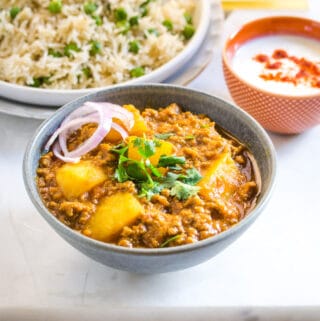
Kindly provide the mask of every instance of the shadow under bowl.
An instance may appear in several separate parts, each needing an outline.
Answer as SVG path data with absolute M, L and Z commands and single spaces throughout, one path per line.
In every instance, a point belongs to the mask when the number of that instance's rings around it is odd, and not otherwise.
M 274 184 L 276 167 L 275 152 L 271 141 L 262 127 L 250 116 L 238 108 L 218 98 L 196 91 L 180 87 L 168 85 L 151 84 L 145 85 L 125 86 L 101 91 L 78 99 L 64 106 L 41 125 L 30 142 L 25 153 L 23 168 L 25 187 L 34 205 L 51 227 L 71 245 L 89 257 L 105 265 L 118 269 L 139 273 L 160 273 L 184 269 L 208 260 L 221 251 L 239 237 L 254 221 L 262 211 L 269 199 Z M 185 110 L 208 115 L 212 119 L 220 126 L 228 131 L 246 145 L 253 153 L 260 171 L 262 184 L 261 192 L 255 208 L 240 222 L 228 230 L 216 236 L 193 244 L 159 249 L 145 249 L 127 248 L 101 242 L 87 237 L 69 228 L 53 216 L 44 205 L 38 192 L 35 178 L 39 159 L 43 151 L 43 147 L 48 139 L 68 114 L 83 104 L 86 101 L 107 101 L 121 105 L 130 103 L 141 109 L 148 107 L 158 108 L 167 106 L 171 103 L 176 103 Z
M 275 16 L 254 20 L 244 25 L 234 34 L 227 39 L 222 55 L 224 76 L 231 95 L 236 104 L 249 113 L 266 129 L 274 132 L 286 134 L 293 134 L 300 133 L 314 126 L 320 124 L 320 92 L 315 94 L 300 95 L 280 94 L 260 88 L 254 84 L 243 79 L 236 73 L 232 64 L 233 59 L 240 47 L 244 46 L 248 42 L 257 38 L 275 35 L 289 35 L 298 36 L 319 41 L 319 49 L 320 47 L 320 23 L 312 20 L 298 17 Z

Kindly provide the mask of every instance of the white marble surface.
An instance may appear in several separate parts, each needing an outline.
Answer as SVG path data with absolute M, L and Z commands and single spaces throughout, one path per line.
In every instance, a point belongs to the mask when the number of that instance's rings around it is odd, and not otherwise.
M 27 307 L 31 308 L 52 307 L 65 307 L 106 310 L 111 309 L 157 307 L 207 307 L 286 306 L 290 307 L 305 306 L 320 306 L 320 159 L 320 125 L 296 137 L 270 134 L 278 153 L 278 171 L 277 184 L 272 199 L 262 215 L 240 239 L 212 260 L 188 270 L 160 275 L 141 276 L 110 269 L 90 260 L 65 243 L 38 214 L 29 200 L 24 189 L 21 172 L 23 153 L 27 142 L 38 125 L 39 121 L 0 115 L 0 313 L 0 320 L 4 320 L 4 307 Z M 191 87 L 210 92 L 226 99 L 230 99 L 223 80 L 220 62 L 220 48 L 216 48 L 212 62 L 202 75 L 192 83 Z M 256 17 L 260 12 L 235 12 L 226 21 L 226 33 L 244 20 Z M 149 320 L 161 320 L 156 312 L 151 312 Z M 261 320 L 250 316 L 239 320 Z M 168 314 L 164 313 L 162 318 L 168 320 Z M 293 319 L 295 320 L 320 320 L 318 313 L 319 319 Z M 271 318 L 267 320 L 288 320 Z M 203 320 L 197 317 L 193 320 Z M 316 9 L 320 12 L 319 4 Z

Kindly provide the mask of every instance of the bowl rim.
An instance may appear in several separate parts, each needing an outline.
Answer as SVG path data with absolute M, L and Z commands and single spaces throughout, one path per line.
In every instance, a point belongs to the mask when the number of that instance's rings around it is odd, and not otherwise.
M 209 27 L 211 17 L 210 16 L 210 11 L 211 1 L 203 0 L 195 1 L 195 3 L 200 9 L 196 31 L 194 35 L 184 48 L 184 49 L 171 59 L 164 64 L 147 74 L 140 77 L 126 80 L 126 81 L 101 87 L 74 89 L 64 89 L 36 88 L 4 81 L 0 79 L 0 89 L 9 88 L 7 89 L 23 91 L 26 90 L 30 93 L 38 94 L 37 93 L 54 95 L 57 94 L 68 95 L 73 94 L 84 95 L 118 86 L 124 86 L 133 85 L 141 83 L 146 83 L 162 75 L 164 71 L 172 69 L 175 65 L 180 63 L 187 59 L 190 55 L 193 56 L 196 52 L 198 48 L 204 40 Z
M 187 92 L 219 101 L 225 104 L 239 114 L 245 115 L 251 123 L 251 125 L 259 134 L 266 144 L 269 151 L 271 170 L 269 183 L 264 194 L 259 200 L 257 205 L 239 222 L 227 230 L 209 238 L 190 244 L 164 248 L 128 248 L 96 240 L 86 236 L 70 228 L 57 219 L 44 205 L 38 192 L 35 179 L 32 172 L 32 159 L 33 150 L 35 150 L 40 136 L 47 131 L 47 126 L 62 114 L 66 109 L 70 112 L 78 107 L 73 106 L 78 100 L 81 104 L 97 94 L 97 92 L 75 99 L 62 107 L 40 125 L 27 145 L 24 156 L 22 165 L 24 185 L 29 196 L 33 204 L 41 215 L 58 234 L 62 234 L 68 237 L 72 237 L 77 243 L 92 246 L 97 249 L 111 252 L 136 256 L 144 255 L 149 256 L 161 256 L 193 251 L 197 249 L 209 246 L 237 233 L 240 229 L 249 224 L 257 218 L 268 202 L 274 189 L 277 168 L 276 153 L 273 143 L 267 133 L 263 128 L 254 118 L 237 106 L 220 98 L 201 91 L 187 88 L 182 86 L 152 83 L 154 84 L 145 84 L 131 85 L 111 88 L 99 91 L 100 94 L 145 88 L 158 89 L 163 90 L 170 89 L 182 92 Z
M 228 70 L 239 81 L 246 85 L 248 87 L 256 91 L 262 92 L 264 94 L 270 96 L 274 96 L 278 98 L 293 100 L 300 100 L 320 98 L 320 93 L 308 94 L 303 94 L 295 96 L 277 93 L 263 89 L 251 83 L 244 79 L 235 72 L 233 68 L 230 60 L 227 55 L 228 49 L 230 42 L 247 28 L 253 26 L 258 23 L 265 22 L 265 23 L 271 20 L 281 20 L 285 19 L 287 20 L 304 22 L 309 25 L 314 24 L 318 25 L 320 31 L 320 22 L 312 19 L 301 17 L 295 16 L 278 15 L 274 16 L 268 16 L 252 20 L 248 22 L 243 24 L 234 32 L 228 36 L 223 47 L 222 54 L 222 58 L 223 62 Z M 317 41 L 316 38 L 309 37 L 299 34 L 298 37 L 315 39 L 313 40 Z M 255 38 L 250 38 L 241 44 L 237 49 L 244 44 L 249 41 L 253 40 Z M 288 35 L 289 33 L 284 31 L 283 33 L 279 32 L 275 33 L 281 35 Z M 261 34 L 261 37 L 265 37 L 269 34 Z M 318 40 L 320 46 L 320 37 Z

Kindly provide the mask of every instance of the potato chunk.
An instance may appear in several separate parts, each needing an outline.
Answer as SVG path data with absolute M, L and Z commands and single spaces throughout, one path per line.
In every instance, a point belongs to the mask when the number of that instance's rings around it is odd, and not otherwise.
M 135 196 L 129 193 L 124 193 L 120 192 L 105 198 L 101 200 L 98 206 L 96 211 L 90 220 L 88 224 L 88 229 L 92 232 L 91 237 L 98 240 L 105 241 L 110 241 L 121 232 L 122 228 L 133 223 L 136 219 L 143 211 L 143 207 L 136 198 Z
M 131 135 L 137 136 L 141 136 L 145 133 L 146 133 L 148 129 L 146 124 L 142 116 L 141 115 L 139 110 L 132 105 L 124 105 L 123 107 L 133 114 L 134 120 L 134 124 L 129 133 Z M 115 130 L 111 129 L 109 133 L 107 134 L 106 139 L 108 141 L 114 143 L 120 141 L 122 138 L 120 134 Z M 113 120 L 120 125 L 125 128 L 121 121 L 117 119 Z
M 93 164 L 89 161 L 80 161 L 79 163 L 73 164 L 69 163 L 65 164 L 57 170 L 56 175 L 56 180 L 58 185 L 67 199 L 75 198 L 90 190 L 95 186 L 101 183 L 106 180 L 107 176 L 103 169 Z
M 205 190 L 202 192 L 209 191 L 208 190 L 220 195 L 226 200 L 230 198 L 238 186 L 240 186 L 243 179 L 243 177 L 231 156 L 229 152 L 221 154 L 203 174 L 203 178 L 199 181 L 198 186 Z
M 156 147 L 156 150 L 154 155 L 152 155 L 149 159 L 152 165 L 157 166 L 158 163 L 161 156 L 162 155 L 172 155 L 174 151 L 174 146 L 169 142 L 162 140 L 158 140 L 160 144 L 160 145 Z M 138 147 L 134 146 L 134 141 L 136 137 L 132 136 L 130 136 L 128 146 L 129 146 L 128 151 L 128 156 L 130 159 L 137 160 L 141 160 L 142 158 L 141 154 L 139 152 Z
M 132 105 L 124 105 L 123 107 L 129 111 L 133 113 L 134 119 L 134 125 L 130 131 L 130 133 L 129 134 L 133 136 L 138 136 L 140 137 L 149 130 L 144 119 L 141 114 L 139 110 Z

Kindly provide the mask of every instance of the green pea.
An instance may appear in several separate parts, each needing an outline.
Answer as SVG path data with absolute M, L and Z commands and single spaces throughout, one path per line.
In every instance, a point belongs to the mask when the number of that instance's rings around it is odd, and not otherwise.
M 162 24 L 166 27 L 168 31 L 172 31 L 173 29 L 173 24 L 171 20 L 164 20 Z
M 76 43 L 73 42 L 69 43 L 69 44 L 65 46 L 64 51 L 64 55 L 68 57 L 71 57 L 72 55 L 72 51 L 75 52 L 80 52 L 81 50 L 77 45 Z
M 63 56 L 63 54 L 61 52 L 57 51 L 53 50 L 55 49 L 49 48 L 48 53 L 48 55 L 52 56 L 56 58 L 59 58 Z
M 119 8 L 115 10 L 115 20 L 117 21 L 121 21 L 126 20 L 128 15 L 127 14 L 126 10 L 123 8 Z
M 158 30 L 154 28 L 151 28 L 147 30 L 149 34 L 152 34 L 158 37 L 159 35 L 159 34 Z
M 82 70 L 83 74 L 87 77 L 85 78 L 90 78 L 92 75 L 91 69 L 88 67 L 84 67 Z
M 139 18 L 138 16 L 134 16 L 129 19 L 129 23 L 131 27 L 134 26 L 139 25 Z
M 33 78 L 33 83 L 28 86 L 30 86 L 35 88 L 39 88 L 40 87 L 44 84 L 50 84 L 50 77 L 36 77 L 38 78 Z
M 51 0 L 49 4 L 48 9 L 51 13 L 56 14 L 61 12 L 62 8 L 62 4 L 61 0 Z
M 97 26 L 101 26 L 102 24 L 102 18 L 99 16 L 92 16 L 92 17 L 95 21 Z
M 119 29 L 120 29 L 121 34 L 123 34 L 123 35 L 127 34 L 130 29 L 130 25 L 128 21 L 124 20 L 123 21 L 119 21 L 116 23 L 116 27 Z
M 142 76 L 145 75 L 145 71 L 144 67 L 137 67 L 130 70 L 130 76 L 133 78 L 137 78 Z
M 96 4 L 92 2 L 86 2 L 83 7 L 84 7 L 84 10 L 86 14 L 90 15 L 94 13 L 97 9 L 98 8 L 97 4 Z
M 185 21 L 186 19 L 187 24 L 192 24 L 192 15 L 191 14 L 186 12 L 184 15 Z
M 10 16 L 12 20 L 15 19 L 16 16 L 20 13 L 21 9 L 22 8 L 16 7 L 14 7 L 10 9 Z
M 91 56 L 94 56 L 100 53 L 101 53 L 102 46 L 100 42 L 96 41 L 91 41 L 91 48 L 89 52 Z
M 143 17 L 147 16 L 148 12 L 148 8 L 146 6 L 142 6 L 140 9 L 141 17 Z
M 185 38 L 188 39 L 192 38 L 193 34 L 194 36 L 195 30 L 194 26 L 193 26 L 189 24 L 187 24 L 184 29 L 182 33 Z
M 129 42 L 129 51 L 136 54 L 139 52 L 140 47 L 138 42 L 136 41 L 133 41 Z

